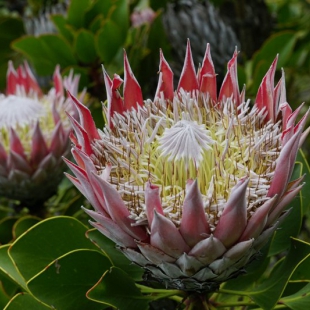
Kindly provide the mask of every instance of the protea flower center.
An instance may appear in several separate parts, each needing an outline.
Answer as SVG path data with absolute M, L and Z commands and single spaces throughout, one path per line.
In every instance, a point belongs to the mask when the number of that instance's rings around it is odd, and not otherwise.
M 6 150 L 9 150 L 10 144 L 10 128 L 13 128 L 20 138 L 25 151 L 29 157 L 31 149 L 31 142 L 35 127 L 38 122 L 43 133 L 49 145 L 51 138 L 51 134 L 55 126 L 51 111 L 51 102 L 46 101 L 44 106 L 44 99 L 40 102 L 38 98 L 22 96 L 9 95 L 0 100 L 0 127 L 1 141 Z M 69 123 L 64 121 L 65 127 L 69 128 Z M 62 118 L 65 119 L 65 114 L 63 113 Z
M 44 109 L 37 100 L 25 97 L 19 97 L 14 95 L 10 95 L 2 99 L 2 101 L 0 97 L 0 127 L 5 129 L 12 127 L 14 128 L 28 126 L 32 123 L 37 121 L 40 117 L 44 115 Z
M 167 287 L 198 292 L 215 290 L 220 283 L 238 275 L 268 240 L 286 214 L 285 208 L 302 188 L 302 178 L 290 181 L 298 149 L 310 130 L 303 131 L 309 111 L 295 124 L 301 105 L 294 113 L 286 101 L 284 75 L 275 87 L 273 82 L 277 58 L 272 64 L 262 82 L 253 105 L 245 99 L 245 91 L 239 92 L 237 76 L 237 51 L 228 64 L 228 71 L 218 95 L 216 89 L 216 77 L 208 45 L 202 65 L 196 74 L 188 42 L 184 66 L 177 89 L 173 89 L 173 74 L 162 53 L 160 57 L 159 81 L 154 100 L 143 100 L 141 89 L 130 68 L 126 54 L 124 58 L 125 73 L 122 99 L 119 92 L 122 79 L 115 74 L 112 81 L 104 70 L 104 76 L 107 92 L 107 104 L 104 108 L 107 124 L 103 130 L 97 130 L 89 110 L 73 96 L 80 118 L 70 117 L 74 131 L 72 152 L 77 164 L 65 160 L 75 176 L 67 176 L 91 203 L 95 211 L 84 209 L 95 221 L 90 223 L 113 241 L 130 260 L 145 269 L 147 279 L 155 279 Z
M 161 203 L 165 214 L 178 225 L 180 224 L 187 183 L 197 179 L 199 189 L 202 195 L 205 213 L 209 218 L 209 223 L 214 228 L 230 195 L 232 189 L 240 179 L 246 177 L 250 178 L 247 190 L 247 205 L 248 217 L 260 205 L 265 201 L 268 190 L 274 171 L 274 163 L 280 152 L 279 138 L 281 131 L 279 123 L 265 122 L 265 113 L 255 108 L 251 109 L 248 102 L 241 103 L 237 109 L 234 102 L 229 98 L 219 106 L 215 106 L 208 96 L 197 93 L 187 93 L 182 90 L 172 103 L 162 99 L 158 99 L 154 102 L 146 101 L 144 107 L 139 107 L 137 111 L 128 111 L 124 115 L 114 114 L 114 123 L 113 130 L 106 130 L 100 133 L 100 140 L 94 141 L 95 154 L 97 158 L 96 163 L 103 170 L 107 162 L 111 163 L 110 181 L 122 195 L 123 199 L 131 212 L 131 217 L 138 223 L 147 220 L 144 194 L 145 186 L 148 182 L 161 188 Z

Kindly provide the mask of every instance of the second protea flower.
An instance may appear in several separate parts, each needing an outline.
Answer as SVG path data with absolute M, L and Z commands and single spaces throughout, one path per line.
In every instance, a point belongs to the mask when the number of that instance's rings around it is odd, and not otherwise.
M 126 55 L 124 59 L 125 73 L 122 98 L 119 92 L 123 80 L 116 74 L 112 81 L 104 71 L 108 101 L 104 108 L 107 124 L 103 130 L 97 130 L 88 109 L 73 97 L 80 116 L 80 123 L 74 116 L 70 117 L 76 136 L 71 138 L 74 144 L 72 152 L 77 164 L 66 161 L 76 177 L 68 176 L 90 202 L 95 210 L 84 210 L 96 221 L 90 223 L 113 241 L 129 259 L 145 269 L 147 278 L 159 280 L 167 287 L 190 291 L 211 291 L 216 289 L 220 283 L 239 274 L 266 242 L 277 227 L 280 219 L 286 214 L 284 209 L 302 188 L 302 178 L 290 181 L 298 149 L 309 131 L 303 132 L 308 112 L 296 123 L 301 107 L 293 112 L 286 101 L 284 75 L 275 87 L 274 76 L 277 58 L 272 64 L 261 84 L 253 108 L 245 98 L 244 89 L 240 94 L 237 77 L 237 51 L 228 64 L 228 71 L 217 97 L 216 77 L 208 45 L 202 65 L 196 74 L 188 42 L 184 66 L 179 83 L 175 91 L 173 85 L 173 73 L 161 52 L 160 58 L 159 81 L 154 100 L 143 101 L 140 87 L 131 70 Z
M 77 96 L 79 76 L 73 76 L 72 72 L 63 80 L 60 74 L 59 67 L 56 67 L 54 74 L 54 87 L 45 95 L 40 88 L 27 63 L 15 70 L 10 61 L 7 76 L 7 85 L 6 94 L 0 94 L 0 196 L 20 202 L 20 206 L 32 209 L 41 208 L 43 203 L 55 193 L 63 174 L 63 162 L 61 156 L 68 154 L 69 148 L 69 135 L 71 128 L 65 113 L 66 108 L 74 114 L 75 109 L 72 105 L 71 100 L 67 100 L 64 94 L 64 88 L 68 89 Z

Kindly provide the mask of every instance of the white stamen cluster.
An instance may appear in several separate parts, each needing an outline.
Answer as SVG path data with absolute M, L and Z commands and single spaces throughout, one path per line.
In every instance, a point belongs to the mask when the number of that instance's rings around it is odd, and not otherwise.
M 20 96 L 10 95 L 6 97 L 3 95 L 1 95 L 0 100 L 0 128 L 4 128 L 6 129 L 12 127 L 14 128 L 19 127 L 23 127 L 28 125 L 38 120 L 45 113 L 44 108 L 37 99 L 33 98 L 29 98 Z
M 146 182 L 150 180 L 154 184 L 160 186 L 162 204 L 165 214 L 178 225 L 181 217 L 183 201 L 186 193 L 186 182 L 190 179 L 197 179 L 200 191 L 203 197 L 206 212 L 209 216 L 211 226 L 215 226 L 234 185 L 244 176 L 250 176 L 247 195 L 249 215 L 264 201 L 274 172 L 275 162 L 279 154 L 280 148 L 279 142 L 281 129 L 280 123 L 264 122 L 265 112 L 254 107 L 250 109 L 249 102 L 242 102 L 238 108 L 230 98 L 215 105 L 211 103 L 208 97 L 198 93 L 188 93 L 182 90 L 174 99 L 172 103 L 166 101 L 162 98 L 153 102 L 147 100 L 144 106 L 134 110 L 128 111 L 123 115 L 115 114 L 113 120 L 114 130 L 106 129 L 100 133 L 101 139 L 95 141 L 94 146 L 95 158 L 93 158 L 100 174 L 107 163 L 112 163 L 110 181 L 119 191 L 137 223 L 143 223 L 146 219 L 144 197 L 144 190 Z

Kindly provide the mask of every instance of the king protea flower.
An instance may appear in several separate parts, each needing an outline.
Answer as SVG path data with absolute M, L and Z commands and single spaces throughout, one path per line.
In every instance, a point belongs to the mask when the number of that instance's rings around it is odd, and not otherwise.
M 61 157 L 70 151 L 69 135 L 71 128 L 66 116 L 65 109 L 76 111 L 70 100 L 66 99 L 64 95 L 64 86 L 77 96 L 79 76 L 73 76 L 72 72 L 63 80 L 57 65 L 54 74 L 54 87 L 45 95 L 40 88 L 29 67 L 26 62 L 15 70 L 13 64 L 9 61 L 6 94 L 0 94 L 0 195 L 21 202 L 21 207 L 38 208 L 55 193 L 63 174 L 63 162 Z
M 216 76 L 208 45 L 201 67 L 196 75 L 190 47 L 188 43 L 183 71 L 175 92 L 173 86 L 173 74 L 164 56 L 160 52 L 159 81 L 154 100 L 143 100 L 140 87 L 131 70 L 126 54 L 124 58 L 125 75 L 122 98 L 119 92 L 123 80 L 117 75 L 111 80 L 104 70 L 104 76 L 107 92 L 107 104 L 104 108 L 107 124 L 103 130 L 97 130 L 89 110 L 72 95 L 73 100 L 79 112 L 80 123 L 74 116 L 70 116 L 74 132 L 72 153 L 77 164 L 66 160 L 74 175 L 68 177 L 90 202 L 95 210 L 84 210 L 96 221 L 90 223 L 103 234 L 115 242 L 120 250 L 133 262 L 145 269 L 147 279 L 156 279 L 170 288 L 192 291 L 214 290 L 222 282 L 239 274 L 268 240 L 285 214 L 285 208 L 302 188 L 302 178 L 290 181 L 297 152 L 310 129 L 303 131 L 309 111 L 296 123 L 301 106 L 294 113 L 286 101 L 284 75 L 274 88 L 274 80 L 277 58 L 273 62 L 262 82 L 253 106 L 245 98 L 245 91 L 239 92 L 237 76 L 237 51 L 228 64 L 228 71 L 217 96 Z

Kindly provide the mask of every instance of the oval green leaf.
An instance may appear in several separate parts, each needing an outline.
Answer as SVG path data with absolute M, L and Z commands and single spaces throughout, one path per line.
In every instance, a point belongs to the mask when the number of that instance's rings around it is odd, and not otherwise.
M 28 287 L 34 296 L 48 305 L 57 309 L 67 309 L 82 310 L 89 309 L 96 310 L 103 309 L 102 305 L 94 302 L 86 298 L 86 293 L 98 280 L 105 271 L 110 268 L 111 264 L 108 258 L 98 251 L 84 249 L 70 252 L 50 263 L 41 273 L 37 275 L 28 282 Z
M 95 48 L 95 40 L 94 35 L 90 32 L 86 30 L 82 29 L 77 33 L 74 46 L 74 50 L 79 60 L 87 64 L 94 62 L 95 62 L 98 57 Z
M 123 38 L 121 29 L 116 23 L 109 19 L 98 32 L 96 36 L 96 48 L 101 60 L 104 62 L 110 62 L 114 58 L 118 51 L 118 50 L 122 48 L 125 40 Z
M 83 224 L 74 218 L 61 216 L 44 220 L 34 226 L 29 230 L 18 238 L 12 245 L 9 251 L 10 256 L 16 265 L 16 267 L 25 279 L 27 281 L 46 267 L 49 263 L 68 252 L 78 249 L 97 249 L 85 236 L 87 229 Z
M 43 310 L 54 309 L 43 304 L 37 300 L 32 296 L 30 294 L 26 293 L 23 292 L 16 295 L 10 301 L 3 310 L 24 310 L 28 309 L 35 310 Z
M 40 220 L 40 218 L 33 216 L 27 216 L 20 218 L 14 223 L 13 230 L 13 238 L 15 239 L 17 238 L 34 225 L 38 223 Z
M 148 309 L 148 303 L 151 299 L 146 296 L 143 296 L 139 289 L 135 285 L 134 281 L 123 271 L 117 267 L 113 267 L 108 271 L 106 272 L 95 286 L 88 291 L 87 296 L 88 298 L 102 304 L 110 305 L 119 309 L 126 310 L 138 309 L 141 310 Z

